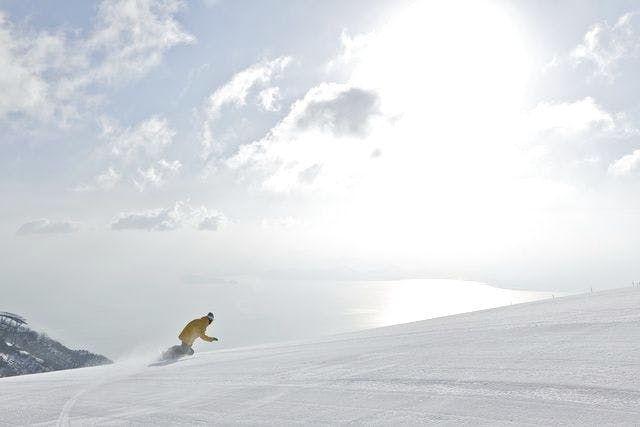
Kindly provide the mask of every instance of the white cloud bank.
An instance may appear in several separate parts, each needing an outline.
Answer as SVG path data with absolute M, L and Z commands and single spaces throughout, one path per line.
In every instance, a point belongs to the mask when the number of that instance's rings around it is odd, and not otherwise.
M 182 3 L 176 0 L 105 0 L 99 5 L 94 28 L 84 37 L 80 31 L 34 31 L 9 22 L 0 10 L 0 112 L 0 120 L 12 113 L 39 120 L 55 120 L 63 124 L 81 113 L 80 105 L 87 105 L 96 100 L 93 96 L 98 86 L 119 84 L 142 77 L 161 62 L 167 50 L 177 45 L 194 42 L 194 37 L 182 29 L 175 17 Z
M 78 185 L 74 190 L 78 192 L 83 192 L 102 191 L 109 190 L 115 187 L 121 179 L 121 174 L 119 173 L 110 166 L 106 171 L 98 175 L 93 179 L 91 183 Z
M 207 99 L 203 114 L 202 136 L 203 158 L 208 157 L 216 148 L 216 139 L 214 135 L 214 126 L 225 106 L 243 106 L 252 90 L 269 83 L 274 77 L 278 76 L 291 63 L 291 57 L 283 56 L 275 59 L 256 63 L 234 75 L 229 81 L 214 91 Z M 278 99 L 278 89 L 271 88 L 260 93 L 259 97 L 262 107 L 270 111 L 275 111 Z
M 571 56 L 577 64 L 586 63 L 591 65 L 594 69 L 594 74 L 613 82 L 618 75 L 620 63 L 626 59 L 633 58 L 637 59 L 640 55 L 640 14 L 636 12 L 630 12 L 621 16 L 613 26 L 605 22 L 594 24 L 585 35 L 583 42 L 574 49 Z
M 378 94 L 373 90 L 367 90 L 356 87 L 347 87 L 336 90 L 336 86 L 324 86 L 309 93 L 313 95 L 305 97 L 302 105 L 293 111 L 296 126 L 301 129 L 316 128 L 339 137 L 344 136 L 364 137 L 368 132 L 368 127 L 372 118 L 379 113 L 379 106 L 380 100 Z
M 530 65 L 517 29 L 503 11 L 481 3 L 472 7 L 481 19 L 461 17 L 452 6 L 416 2 L 380 31 L 351 37 L 343 33 L 343 52 L 330 64 L 329 71 L 342 67 L 347 77 L 343 83 L 322 83 L 311 89 L 293 105 L 287 115 L 261 139 L 244 145 L 225 162 L 227 166 L 240 172 L 243 179 L 255 179 L 268 191 L 286 192 L 296 189 L 327 189 L 344 191 L 364 176 L 373 195 L 376 188 L 401 189 L 413 188 L 416 182 L 440 182 L 442 189 L 434 189 L 449 204 L 446 187 L 473 198 L 485 191 L 487 199 L 502 201 L 500 182 L 513 182 L 514 191 L 517 180 L 525 180 L 523 170 L 535 174 L 530 155 L 531 143 L 537 146 L 565 141 L 573 143 L 610 138 L 627 138 L 639 132 L 624 114 L 608 111 L 591 96 L 564 102 L 540 102 L 531 110 L 526 109 L 523 100 Z M 568 185 L 535 177 L 527 182 L 540 181 L 540 189 L 531 191 L 531 201 L 555 185 L 562 189 Z M 625 29 L 634 14 L 619 21 Z M 580 153 L 591 159 L 600 153 Z M 374 158 L 379 166 L 371 165 Z
M 21 236 L 39 234 L 65 234 L 79 231 L 80 227 L 79 223 L 71 221 L 55 221 L 47 219 L 41 219 L 37 220 L 31 221 L 20 226 L 16 233 L 16 234 Z
M 484 2 L 470 3 L 468 12 L 461 16 L 456 7 L 447 3 L 415 2 L 378 31 L 352 37 L 344 33 L 342 37 L 344 48 L 338 59 L 330 62 L 326 72 L 342 76 L 340 83 L 328 82 L 319 84 L 294 103 L 286 117 L 259 140 L 243 145 L 225 164 L 241 172 L 243 179 L 256 179 L 264 189 L 278 192 L 326 190 L 343 194 L 362 183 L 372 195 L 395 197 L 400 192 L 411 194 L 417 182 L 431 183 L 440 180 L 442 189 L 454 184 L 464 190 L 464 177 L 490 177 L 485 188 L 496 188 L 492 180 L 502 172 L 508 172 L 519 159 L 512 160 L 514 131 L 520 121 L 521 104 L 528 71 L 528 59 L 517 30 L 502 10 Z
M 197 228 L 200 230 L 216 231 L 226 224 L 227 220 L 223 213 L 217 212 L 208 212 L 202 219 L 198 224 Z
M 605 131 L 613 131 L 616 127 L 616 121 L 612 115 L 597 105 L 594 99 L 589 96 L 583 99 L 573 102 L 564 102 L 556 103 L 542 102 L 538 104 L 528 113 L 527 122 L 532 132 L 554 131 L 564 133 L 577 133 L 584 132 L 589 130 L 598 129 Z
M 129 212 L 121 213 L 118 217 L 111 225 L 111 230 L 131 230 L 164 231 L 173 230 L 185 227 L 191 227 L 200 230 L 217 230 L 227 222 L 226 218 L 221 212 L 209 210 L 205 207 L 194 207 L 186 202 L 178 201 L 172 207 L 153 209 L 136 212 Z
M 630 154 L 624 156 L 609 165 L 609 173 L 615 176 L 623 176 L 628 175 L 635 172 L 640 171 L 640 149 L 636 149 Z
M 169 125 L 167 119 L 157 115 L 143 121 L 133 128 L 129 128 L 119 131 L 110 129 L 107 135 L 111 137 L 111 152 L 114 156 L 122 158 L 128 161 L 141 157 L 156 157 L 161 154 L 166 147 L 171 144 L 176 133 Z
M 183 164 L 178 160 L 168 160 L 164 158 L 166 148 L 172 144 L 176 133 L 169 124 L 167 119 L 159 115 L 155 115 L 131 127 L 121 128 L 106 117 L 101 117 L 101 123 L 103 130 L 102 137 L 108 141 L 106 147 L 97 152 L 98 157 L 105 159 L 111 164 L 106 171 L 98 175 L 88 184 L 83 184 L 76 187 L 75 191 L 86 191 L 109 190 L 125 179 L 133 184 L 138 190 L 142 192 L 149 188 L 160 188 L 170 180 L 179 176 Z
M 269 111 L 279 111 L 281 107 L 279 103 L 281 99 L 280 88 L 276 86 L 277 87 L 271 87 L 261 90 L 258 96 L 261 104 L 264 110 Z
M 243 145 L 237 153 L 227 160 L 226 164 L 233 169 L 244 169 L 256 171 L 264 176 L 264 188 L 275 191 L 288 191 L 299 186 L 340 186 L 343 180 L 348 178 L 351 168 L 368 158 L 372 141 L 365 140 L 375 119 L 385 120 L 380 111 L 379 97 L 375 91 L 342 84 L 331 84 L 325 83 L 310 89 L 303 98 L 294 103 L 286 117 L 282 120 L 263 138 L 250 144 Z
M 328 199 L 338 207 L 344 199 L 348 207 L 329 227 L 343 228 L 345 235 L 363 228 L 362 241 L 371 242 L 369 232 L 382 224 L 394 224 L 379 231 L 391 241 L 403 233 L 429 240 L 429 246 L 458 252 L 457 243 L 528 239 L 526 225 L 539 221 L 538 213 L 557 206 L 572 206 L 579 198 L 574 172 L 567 167 L 578 156 L 592 163 L 583 166 L 605 174 L 606 166 L 592 164 L 609 138 L 626 138 L 637 132 L 624 115 L 608 111 L 595 97 L 585 96 L 568 101 L 541 102 L 530 111 L 524 101 L 530 68 L 525 39 L 504 12 L 482 2 L 470 4 L 471 12 L 462 17 L 454 6 L 441 2 L 414 2 L 405 12 L 398 14 L 396 20 L 378 31 L 354 37 L 343 35 L 344 50 L 339 59 L 331 62 L 329 72 L 344 71 L 342 83 L 328 82 L 318 84 L 292 105 L 286 116 L 261 138 L 241 146 L 224 164 L 239 174 L 239 180 L 275 192 L 296 194 L 314 201 Z M 533 146 L 553 155 L 535 158 Z M 323 206 L 318 207 L 317 216 L 325 215 Z
M 139 169 L 137 177 L 133 178 L 134 185 L 142 192 L 149 186 L 152 186 L 158 188 L 162 187 L 169 179 L 178 175 L 182 165 L 178 160 L 171 161 L 171 162 L 161 159 L 156 164 L 151 166 L 145 170 Z

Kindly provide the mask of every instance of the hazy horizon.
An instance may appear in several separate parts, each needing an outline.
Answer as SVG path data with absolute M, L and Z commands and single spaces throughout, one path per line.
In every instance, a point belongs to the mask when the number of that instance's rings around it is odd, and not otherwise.
M 72 348 L 96 351 L 117 361 L 143 357 L 153 357 L 177 340 L 177 334 L 191 318 L 203 316 L 212 306 L 216 317 L 208 332 L 221 340 L 215 343 L 196 342 L 194 347 L 198 352 L 243 346 L 301 340 L 399 324 L 556 297 L 565 296 L 561 293 L 500 289 L 476 282 L 430 279 L 362 281 L 344 280 L 308 280 L 262 279 L 245 277 L 222 283 L 193 282 L 202 297 L 173 308 L 171 312 L 163 313 L 164 306 L 149 306 L 143 298 L 123 304 L 120 298 L 97 295 L 90 307 L 80 307 L 71 311 L 50 311 L 37 302 L 31 301 L 15 307 L 26 317 L 30 327 L 55 339 Z M 158 290 L 154 298 L 163 301 L 175 295 L 175 287 L 168 283 Z M 48 304 L 59 302 L 55 299 Z

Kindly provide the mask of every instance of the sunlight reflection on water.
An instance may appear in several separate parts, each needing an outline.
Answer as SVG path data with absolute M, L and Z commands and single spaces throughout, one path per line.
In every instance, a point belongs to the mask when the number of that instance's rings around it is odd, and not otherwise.
M 364 327 L 373 327 L 397 324 L 485 309 L 543 299 L 551 298 L 554 293 L 518 290 L 503 289 L 476 282 L 466 281 L 435 279 L 416 279 L 408 280 L 363 283 L 376 297 L 373 302 L 373 306 L 356 308 L 349 310 L 350 314 L 362 317 L 365 322 Z

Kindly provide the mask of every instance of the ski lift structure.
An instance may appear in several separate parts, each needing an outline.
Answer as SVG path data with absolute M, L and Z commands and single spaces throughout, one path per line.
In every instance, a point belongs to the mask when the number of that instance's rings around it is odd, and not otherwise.
M 26 326 L 27 322 L 25 318 L 21 316 L 8 312 L 4 312 L 0 311 L 0 330 L 18 330 L 22 327 Z

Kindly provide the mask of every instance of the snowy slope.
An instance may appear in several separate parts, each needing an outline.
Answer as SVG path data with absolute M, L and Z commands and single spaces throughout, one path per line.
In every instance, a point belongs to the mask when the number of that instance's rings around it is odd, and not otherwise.
M 142 423 L 147 424 L 237 424 L 341 423 L 403 425 L 434 423 L 457 425 L 561 425 L 633 425 L 640 422 L 640 288 L 627 289 L 530 303 L 326 338 L 322 340 L 208 352 L 167 366 L 148 367 L 146 363 L 131 361 L 108 366 L 0 379 L 0 421 L 9 424 L 41 423 L 65 425 Z

